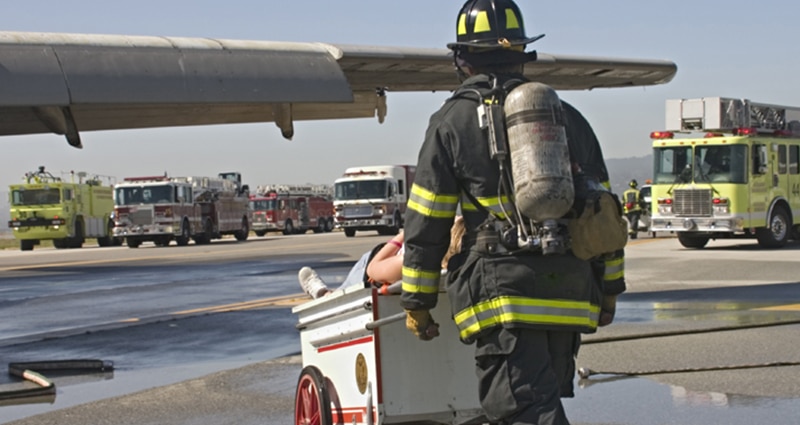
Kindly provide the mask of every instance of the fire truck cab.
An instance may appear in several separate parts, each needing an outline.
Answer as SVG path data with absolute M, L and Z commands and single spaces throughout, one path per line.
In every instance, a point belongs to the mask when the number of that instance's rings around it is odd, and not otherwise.
M 774 248 L 784 246 L 790 238 L 798 239 L 800 204 L 800 108 L 752 102 L 745 99 L 712 97 L 708 98 L 667 100 L 666 111 L 667 131 L 651 132 L 654 154 L 654 179 L 652 189 L 652 209 L 651 232 L 675 232 L 681 244 L 688 248 L 703 248 L 711 239 L 740 237 L 757 239 L 760 246 Z
M 113 210 L 112 189 L 113 179 L 99 176 L 88 176 L 86 172 L 71 173 L 69 178 L 55 177 L 42 166 L 37 171 L 26 173 L 23 183 L 9 185 L 10 217 L 9 226 L 18 240 L 22 251 L 30 251 L 43 240 L 51 240 L 55 248 L 81 248 L 86 238 L 96 238 L 98 245 L 103 247 L 121 244 L 121 240 L 112 236 L 113 225 L 112 214 Z

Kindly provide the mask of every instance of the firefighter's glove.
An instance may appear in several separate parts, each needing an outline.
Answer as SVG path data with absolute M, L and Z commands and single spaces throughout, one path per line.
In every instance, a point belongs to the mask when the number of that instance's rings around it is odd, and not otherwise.
M 616 295 L 604 295 L 602 301 L 600 315 L 598 325 L 603 327 L 612 323 L 614 318 L 616 306 Z
M 429 311 L 427 310 L 406 310 L 406 327 L 416 336 L 423 341 L 427 341 L 431 340 L 439 335 L 439 325 L 435 323 Z

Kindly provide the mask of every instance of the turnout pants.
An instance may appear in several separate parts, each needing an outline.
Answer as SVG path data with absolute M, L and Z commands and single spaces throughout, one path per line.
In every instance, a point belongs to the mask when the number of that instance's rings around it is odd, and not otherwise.
M 573 397 L 573 381 L 575 374 L 575 358 L 581 337 L 578 332 L 549 331 L 526 329 L 498 329 L 476 340 L 476 370 L 479 382 L 479 393 L 480 401 L 490 421 L 504 425 L 570 425 L 559 397 Z

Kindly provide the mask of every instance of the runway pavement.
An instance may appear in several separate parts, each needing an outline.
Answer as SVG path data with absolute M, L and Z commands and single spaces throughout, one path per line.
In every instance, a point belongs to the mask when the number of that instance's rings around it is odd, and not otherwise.
M 800 414 L 800 352 L 796 349 L 800 343 L 800 298 L 796 245 L 783 250 L 766 251 L 731 241 L 700 251 L 683 249 L 673 240 L 638 241 L 627 250 L 629 292 L 621 296 L 615 324 L 585 338 L 577 361 L 578 365 L 599 372 L 585 380 L 576 379 L 576 398 L 565 400 L 566 411 L 574 425 L 748 425 L 765 423 L 795 425 Z M 136 393 L 87 403 L 7 423 L 12 425 L 77 424 L 141 425 L 248 424 L 293 424 L 294 391 L 301 368 L 301 358 L 295 355 L 250 365 Z

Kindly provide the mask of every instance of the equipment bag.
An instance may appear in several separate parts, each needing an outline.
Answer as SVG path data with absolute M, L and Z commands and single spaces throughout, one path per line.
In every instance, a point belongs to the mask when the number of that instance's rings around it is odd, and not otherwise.
M 568 230 L 570 235 L 572 252 L 576 257 L 586 260 L 605 254 L 609 254 L 624 248 L 627 242 L 628 236 L 627 223 L 622 217 L 622 208 L 618 199 L 610 192 L 603 190 L 593 190 L 585 194 L 582 210 L 575 211 L 576 217 L 569 221 Z

